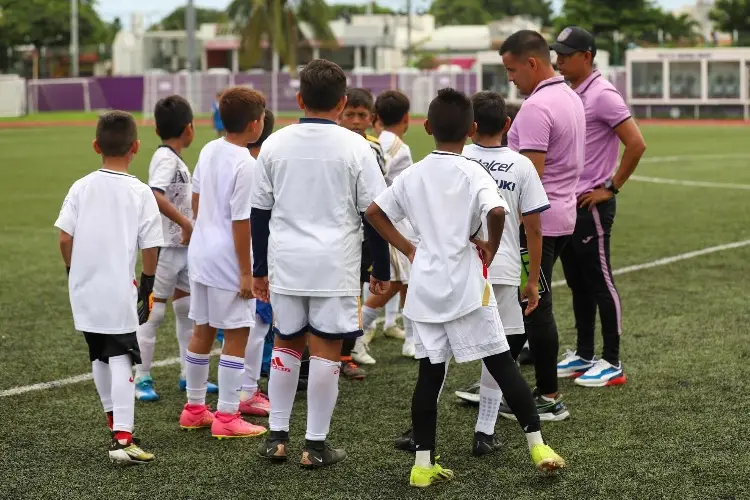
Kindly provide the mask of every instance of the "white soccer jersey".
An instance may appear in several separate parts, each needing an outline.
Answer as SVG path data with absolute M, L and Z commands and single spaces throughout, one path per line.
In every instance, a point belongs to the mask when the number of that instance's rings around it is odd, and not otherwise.
M 394 134 L 388 131 L 383 131 L 379 137 L 379 141 L 384 151 L 385 157 L 385 180 L 387 185 L 390 186 L 395 178 L 402 173 L 413 164 L 410 147 Z M 413 228 L 407 218 L 395 224 L 396 228 L 409 240 L 416 245 L 419 240 Z
M 505 147 L 484 147 L 474 144 L 464 146 L 463 156 L 478 161 L 490 172 L 509 207 L 509 211 L 506 216 L 501 243 L 495 258 L 489 270 L 491 284 L 520 285 L 521 266 L 520 247 L 520 216 L 549 210 L 550 204 L 534 165 L 528 158 Z
M 177 208 L 181 214 L 191 220 L 193 219 L 191 202 L 192 196 L 190 171 L 180 156 L 169 146 L 161 145 L 157 149 L 152 157 L 149 169 L 149 178 L 148 183 L 150 187 L 163 193 L 171 204 Z M 182 229 L 178 224 L 162 214 L 164 242 L 164 247 L 183 247 L 182 240 Z
M 249 220 L 251 208 L 250 203 L 255 168 L 255 162 L 247 148 L 234 145 L 221 138 L 210 142 L 202 149 L 193 177 L 193 192 L 199 195 L 198 212 L 188 251 L 188 264 L 190 279 L 207 286 L 232 291 L 239 291 L 240 271 L 233 238 L 232 221 Z
M 55 226 L 73 237 L 73 245 L 69 281 L 69 293 L 75 328 L 84 332 L 108 334 L 121 334 L 135 332 L 139 325 L 136 305 L 138 290 L 134 280 L 138 249 L 158 247 L 163 244 L 161 220 L 157 204 L 151 189 L 134 176 L 101 168 L 74 183 L 67 194 Z
M 412 266 L 404 313 L 406 317 L 416 322 L 443 323 L 459 318 L 480 307 L 495 304 L 494 296 L 485 275 L 486 270 L 476 247 L 468 240 L 482 228 L 482 219 L 492 208 L 501 207 L 508 211 L 507 203 L 503 200 L 493 179 L 478 163 L 456 154 L 439 151 L 434 151 L 423 160 L 413 165 L 395 179 L 393 184 L 374 200 L 393 222 L 408 218 L 420 238 Z
M 362 240 L 360 215 L 386 186 L 380 169 L 367 139 L 328 120 L 301 119 L 299 124 L 290 125 L 276 132 L 267 139 L 258 157 L 258 167 L 252 199 L 252 207 L 271 211 L 268 257 L 270 290 L 278 294 L 327 297 L 360 295 L 360 268 Z

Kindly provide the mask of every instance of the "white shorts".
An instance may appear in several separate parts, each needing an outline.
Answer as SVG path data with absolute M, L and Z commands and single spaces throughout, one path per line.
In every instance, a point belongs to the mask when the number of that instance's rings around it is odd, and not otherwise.
M 503 330 L 503 326 L 497 308 L 493 306 L 486 306 L 475 310 L 460 318 L 444 323 L 427 323 L 412 321 L 416 353 L 416 359 L 428 358 L 432 364 L 448 362 L 452 356 L 460 363 L 477 360 L 492 355 L 501 353 L 510 350 Z
M 167 299 L 173 295 L 175 288 L 190 294 L 190 282 L 188 274 L 187 247 L 164 247 L 159 250 L 159 254 L 153 290 L 155 299 Z
M 493 290 L 496 298 L 499 315 L 501 320 L 505 335 L 519 335 L 525 333 L 522 308 L 519 302 L 518 287 L 513 285 L 493 284 Z
M 406 256 L 394 247 L 390 245 L 390 265 L 391 281 L 397 282 L 396 281 L 408 284 L 411 267 L 411 264 Z
M 356 296 L 330 297 L 317 297 L 285 295 L 271 292 L 270 297 L 274 320 L 274 325 L 278 330 L 279 337 L 285 340 L 289 340 L 304 335 L 308 332 L 322 338 L 338 340 L 362 336 L 362 324 L 360 302 L 360 298 Z
M 243 299 L 239 297 L 238 292 L 210 287 L 195 281 L 191 281 L 192 295 L 191 293 L 189 318 L 193 320 L 198 326 L 207 324 L 215 328 L 226 329 L 249 328 L 255 326 L 255 299 Z

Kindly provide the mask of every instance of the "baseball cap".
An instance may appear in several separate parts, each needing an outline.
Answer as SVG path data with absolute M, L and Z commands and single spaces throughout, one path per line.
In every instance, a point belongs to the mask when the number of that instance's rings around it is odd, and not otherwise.
M 563 29 L 558 36 L 555 42 L 549 46 L 551 49 L 560 54 L 567 55 L 579 52 L 590 51 L 594 57 L 596 54 L 596 46 L 594 36 L 587 31 L 579 27 L 571 26 Z

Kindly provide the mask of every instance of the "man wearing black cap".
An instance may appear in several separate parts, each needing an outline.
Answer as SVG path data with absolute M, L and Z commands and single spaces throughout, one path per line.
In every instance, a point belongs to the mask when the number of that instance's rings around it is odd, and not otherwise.
M 586 119 L 585 165 L 576 189 L 578 204 L 576 224 L 572 239 L 562 252 L 561 259 L 567 283 L 572 292 L 577 335 L 577 347 L 575 352 L 569 352 L 557 366 L 558 378 L 573 377 L 578 385 L 589 387 L 601 387 L 623 384 L 626 379 L 619 356 L 620 333 L 622 325 L 620 300 L 614 281 L 610 263 L 610 235 L 616 211 L 616 195 L 634 171 L 646 148 L 645 142 L 623 98 L 616 88 L 593 67 L 596 50 L 595 38 L 588 32 L 578 27 L 566 27 L 550 47 L 557 53 L 557 64 L 561 73 L 569 82 L 584 104 Z M 600 313 L 603 341 L 603 352 L 600 360 L 594 357 L 594 333 L 597 307 Z M 617 164 L 620 142 L 626 147 L 618 169 Z

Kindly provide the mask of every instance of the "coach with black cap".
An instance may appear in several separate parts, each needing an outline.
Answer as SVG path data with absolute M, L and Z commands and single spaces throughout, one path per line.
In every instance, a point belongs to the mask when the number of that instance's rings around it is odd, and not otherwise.
M 578 27 L 566 27 L 550 47 L 557 53 L 557 67 L 583 101 L 586 119 L 585 164 L 576 189 L 578 203 L 576 224 L 572 239 L 562 252 L 561 259 L 566 280 L 572 292 L 577 336 L 577 349 L 558 363 L 558 377 L 577 377 L 575 381 L 579 386 L 600 387 L 622 384 L 626 380 L 619 356 L 619 347 L 622 324 L 620 299 L 615 285 L 610 263 L 610 235 L 616 211 L 616 195 L 634 171 L 646 148 L 643 137 L 622 96 L 613 85 L 593 67 L 597 50 L 594 35 Z M 603 352 L 600 360 L 594 357 L 594 337 L 597 307 L 600 313 L 603 341 Z M 626 147 L 617 169 L 620 142 Z

